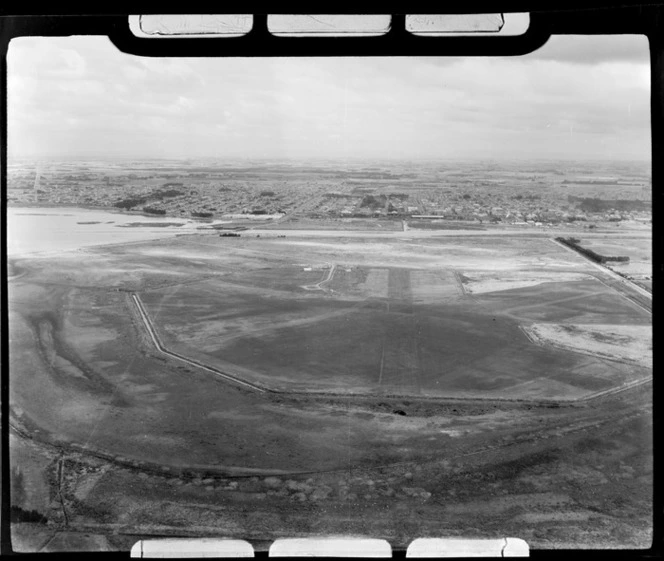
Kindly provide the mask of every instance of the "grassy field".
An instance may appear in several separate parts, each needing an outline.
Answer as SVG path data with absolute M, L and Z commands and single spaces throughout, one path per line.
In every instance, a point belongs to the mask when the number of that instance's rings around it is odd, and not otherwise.
M 14 539 L 27 551 L 64 548 L 123 549 L 139 536 L 220 534 L 260 541 L 279 536 L 358 531 L 390 538 L 397 546 L 445 526 L 450 535 L 507 534 L 527 538 L 533 547 L 629 545 L 646 548 L 650 534 L 652 463 L 649 385 L 571 405 L 569 401 L 651 376 L 652 368 L 635 362 L 628 334 L 641 334 L 651 321 L 648 313 L 602 283 L 587 261 L 543 239 L 465 239 L 426 240 L 322 238 L 318 240 L 224 239 L 211 235 L 195 235 L 161 241 L 94 248 L 15 261 L 22 274 L 9 282 L 9 297 L 13 504 L 19 508 L 13 527 Z M 259 394 L 227 382 L 199 368 L 160 353 L 150 339 L 129 294 L 138 292 L 165 346 L 222 369 L 230 365 L 249 378 L 297 393 Z M 575 348 L 560 334 L 581 332 L 587 348 Z M 611 337 L 611 353 L 596 345 L 597 337 Z M 527 335 L 532 325 L 542 337 L 538 342 Z M 518 279 L 519 286 L 501 283 L 500 278 Z M 483 290 L 471 291 L 482 278 Z
M 357 242 L 342 239 L 306 245 L 308 253 L 302 254 L 303 244 L 275 240 L 277 257 L 246 253 L 246 269 L 174 288 L 141 291 L 141 297 L 167 347 L 220 368 L 240 367 L 248 378 L 278 389 L 473 398 L 550 399 L 574 399 L 648 376 L 647 370 L 634 367 L 619 356 L 593 356 L 572 349 L 533 343 L 520 328 L 532 322 L 604 323 L 620 325 L 648 325 L 649 314 L 596 279 L 593 267 L 566 262 L 567 255 L 539 240 L 534 243 L 548 250 L 527 262 L 531 248 L 522 244 L 518 252 L 469 241 L 465 253 L 458 240 L 422 244 L 416 248 L 417 267 L 368 266 L 352 261 L 351 251 L 338 266 L 331 260 L 336 247 L 357 246 Z M 383 242 L 381 249 L 385 260 L 404 248 Z M 561 270 L 545 270 L 541 264 L 559 255 Z M 492 270 L 477 269 L 477 255 L 483 254 Z M 522 261 L 510 271 L 504 271 L 512 254 Z M 257 248 L 269 247 L 270 241 L 251 244 Z M 372 252 L 372 261 L 382 257 Z

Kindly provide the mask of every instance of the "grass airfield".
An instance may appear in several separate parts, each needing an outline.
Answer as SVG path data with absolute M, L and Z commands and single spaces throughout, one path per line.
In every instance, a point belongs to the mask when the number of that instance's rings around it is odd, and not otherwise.
M 650 313 L 602 283 L 596 270 L 542 239 L 515 246 L 504 240 L 496 242 L 463 239 L 409 242 L 365 239 L 362 244 L 344 238 L 316 243 L 291 242 L 280 240 L 234 240 L 224 246 L 225 256 L 244 256 L 243 267 L 222 267 L 218 274 L 196 282 L 138 291 L 164 347 L 280 392 L 339 393 L 479 399 L 539 399 L 578 400 L 649 376 L 648 365 L 638 364 L 628 356 L 633 346 L 649 339 Z M 582 325 L 592 334 L 594 324 L 636 327 L 628 335 L 612 341 L 617 349 L 611 356 L 597 352 L 591 344 L 556 346 L 555 335 L 533 338 L 531 324 Z
M 651 363 L 641 357 L 652 352 L 650 311 L 609 285 L 599 269 L 545 238 L 477 237 L 415 238 L 323 237 L 312 240 L 273 237 L 261 232 L 261 237 L 221 238 L 211 235 L 193 235 L 157 241 L 90 248 L 60 255 L 17 259 L 13 266 L 23 272 L 9 284 L 12 451 L 21 462 L 25 508 L 37 509 L 52 525 L 16 524 L 13 532 L 28 550 L 46 545 L 48 531 L 64 538 L 92 528 L 101 548 L 121 548 L 138 533 L 205 534 L 213 528 L 229 537 L 254 537 L 359 531 L 402 543 L 445 526 L 447 535 L 490 533 L 526 538 L 534 547 L 648 546 L 652 476 L 649 420 Z M 138 294 L 164 347 L 220 370 L 229 369 L 274 391 L 259 395 L 157 351 L 130 299 Z M 45 486 L 52 490 L 48 501 L 38 499 Z

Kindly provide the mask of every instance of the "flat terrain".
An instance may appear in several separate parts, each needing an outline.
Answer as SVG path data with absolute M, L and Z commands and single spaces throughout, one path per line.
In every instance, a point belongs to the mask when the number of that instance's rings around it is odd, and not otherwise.
M 617 273 L 630 279 L 635 283 L 652 293 L 652 278 L 653 272 L 652 255 L 653 251 L 652 240 L 648 238 L 634 238 L 626 237 L 617 239 L 610 237 L 581 237 L 580 242 L 583 247 L 605 256 L 624 256 L 629 257 L 629 262 L 609 262 L 605 265 Z
M 649 376 L 648 368 L 635 367 L 627 356 L 633 351 L 629 343 L 614 342 L 612 355 L 582 348 L 534 343 L 524 330 L 532 322 L 642 326 L 643 351 L 651 354 L 650 313 L 602 283 L 595 268 L 544 239 L 515 244 L 513 240 L 455 239 L 413 241 L 355 240 L 341 238 L 316 242 L 269 240 L 235 240 L 224 248 L 226 256 L 244 257 L 244 264 L 192 283 L 140 291 L 140 297 L 166 348 L 280 391 L 330 392 L 464 398 L 577 399 Z
M 648 547 L 650 536 L 652 477 L 650 363 L 634 357 L 651 353 L 650 313 L 625 290 L 615 290 L 600 269 L 543 237 L 480 236 L 398 237 L 351 236 L 222 238 L 204 234 L 13 259 L 9 296 L 13 504 L 19 508 L 13 539 L 25 551 L 75 548 L 126 549 L 140 536 L 216 534 L 251 539 L 259 545 L 274 537 L 349 532 L 385 537 L 403 548 L 412 538 L 446 529 L 446 535 L 514 535 L 528 540 L 532 547 Z M 190 361 L 233 373 L 275 391 L 256 392 L 218 377 Z M 188 363 L 157 349 L 131 297 L 140 298 L 164 348 L 191 359 Z

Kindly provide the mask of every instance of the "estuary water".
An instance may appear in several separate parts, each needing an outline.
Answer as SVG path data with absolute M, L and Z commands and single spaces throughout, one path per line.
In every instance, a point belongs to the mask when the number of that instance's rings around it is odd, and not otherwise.
M 7 211 L 7 256 L 49 253 L 71 250 L 96 245 L 146 240 L 172 236 L 182 233 L 192 233 L 202 226 L 210 224 L 184 218 L 175 218 L 163 216 L 154 217 L 110 211 L 77 208 L 9 207 Z M 211 224 L 219 224 L 223 221 L 216 221 Z

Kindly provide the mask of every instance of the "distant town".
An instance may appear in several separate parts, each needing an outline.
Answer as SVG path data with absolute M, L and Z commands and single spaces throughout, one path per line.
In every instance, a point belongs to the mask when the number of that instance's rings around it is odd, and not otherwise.
M 577 222 L 588 228 L 603 224 L 628 222 L 646 224 L 651 222 L 651 181 L 649 164 L 642 162 L 604 162 L 586 163 L 564 162 L 380 162 L 369 164 L 330 162 L 315 163 L 229 162 L 122 161 L 120 162 L 12 162 L 8 170 L 8 204 L 39 206 L 57 205 L 117 209 L 133 213 L 205 220 L 267 221 L 296 226 L 298 221 L 368 219 L 380 226 L 427 228 L 499 225 L 551 227 Z

